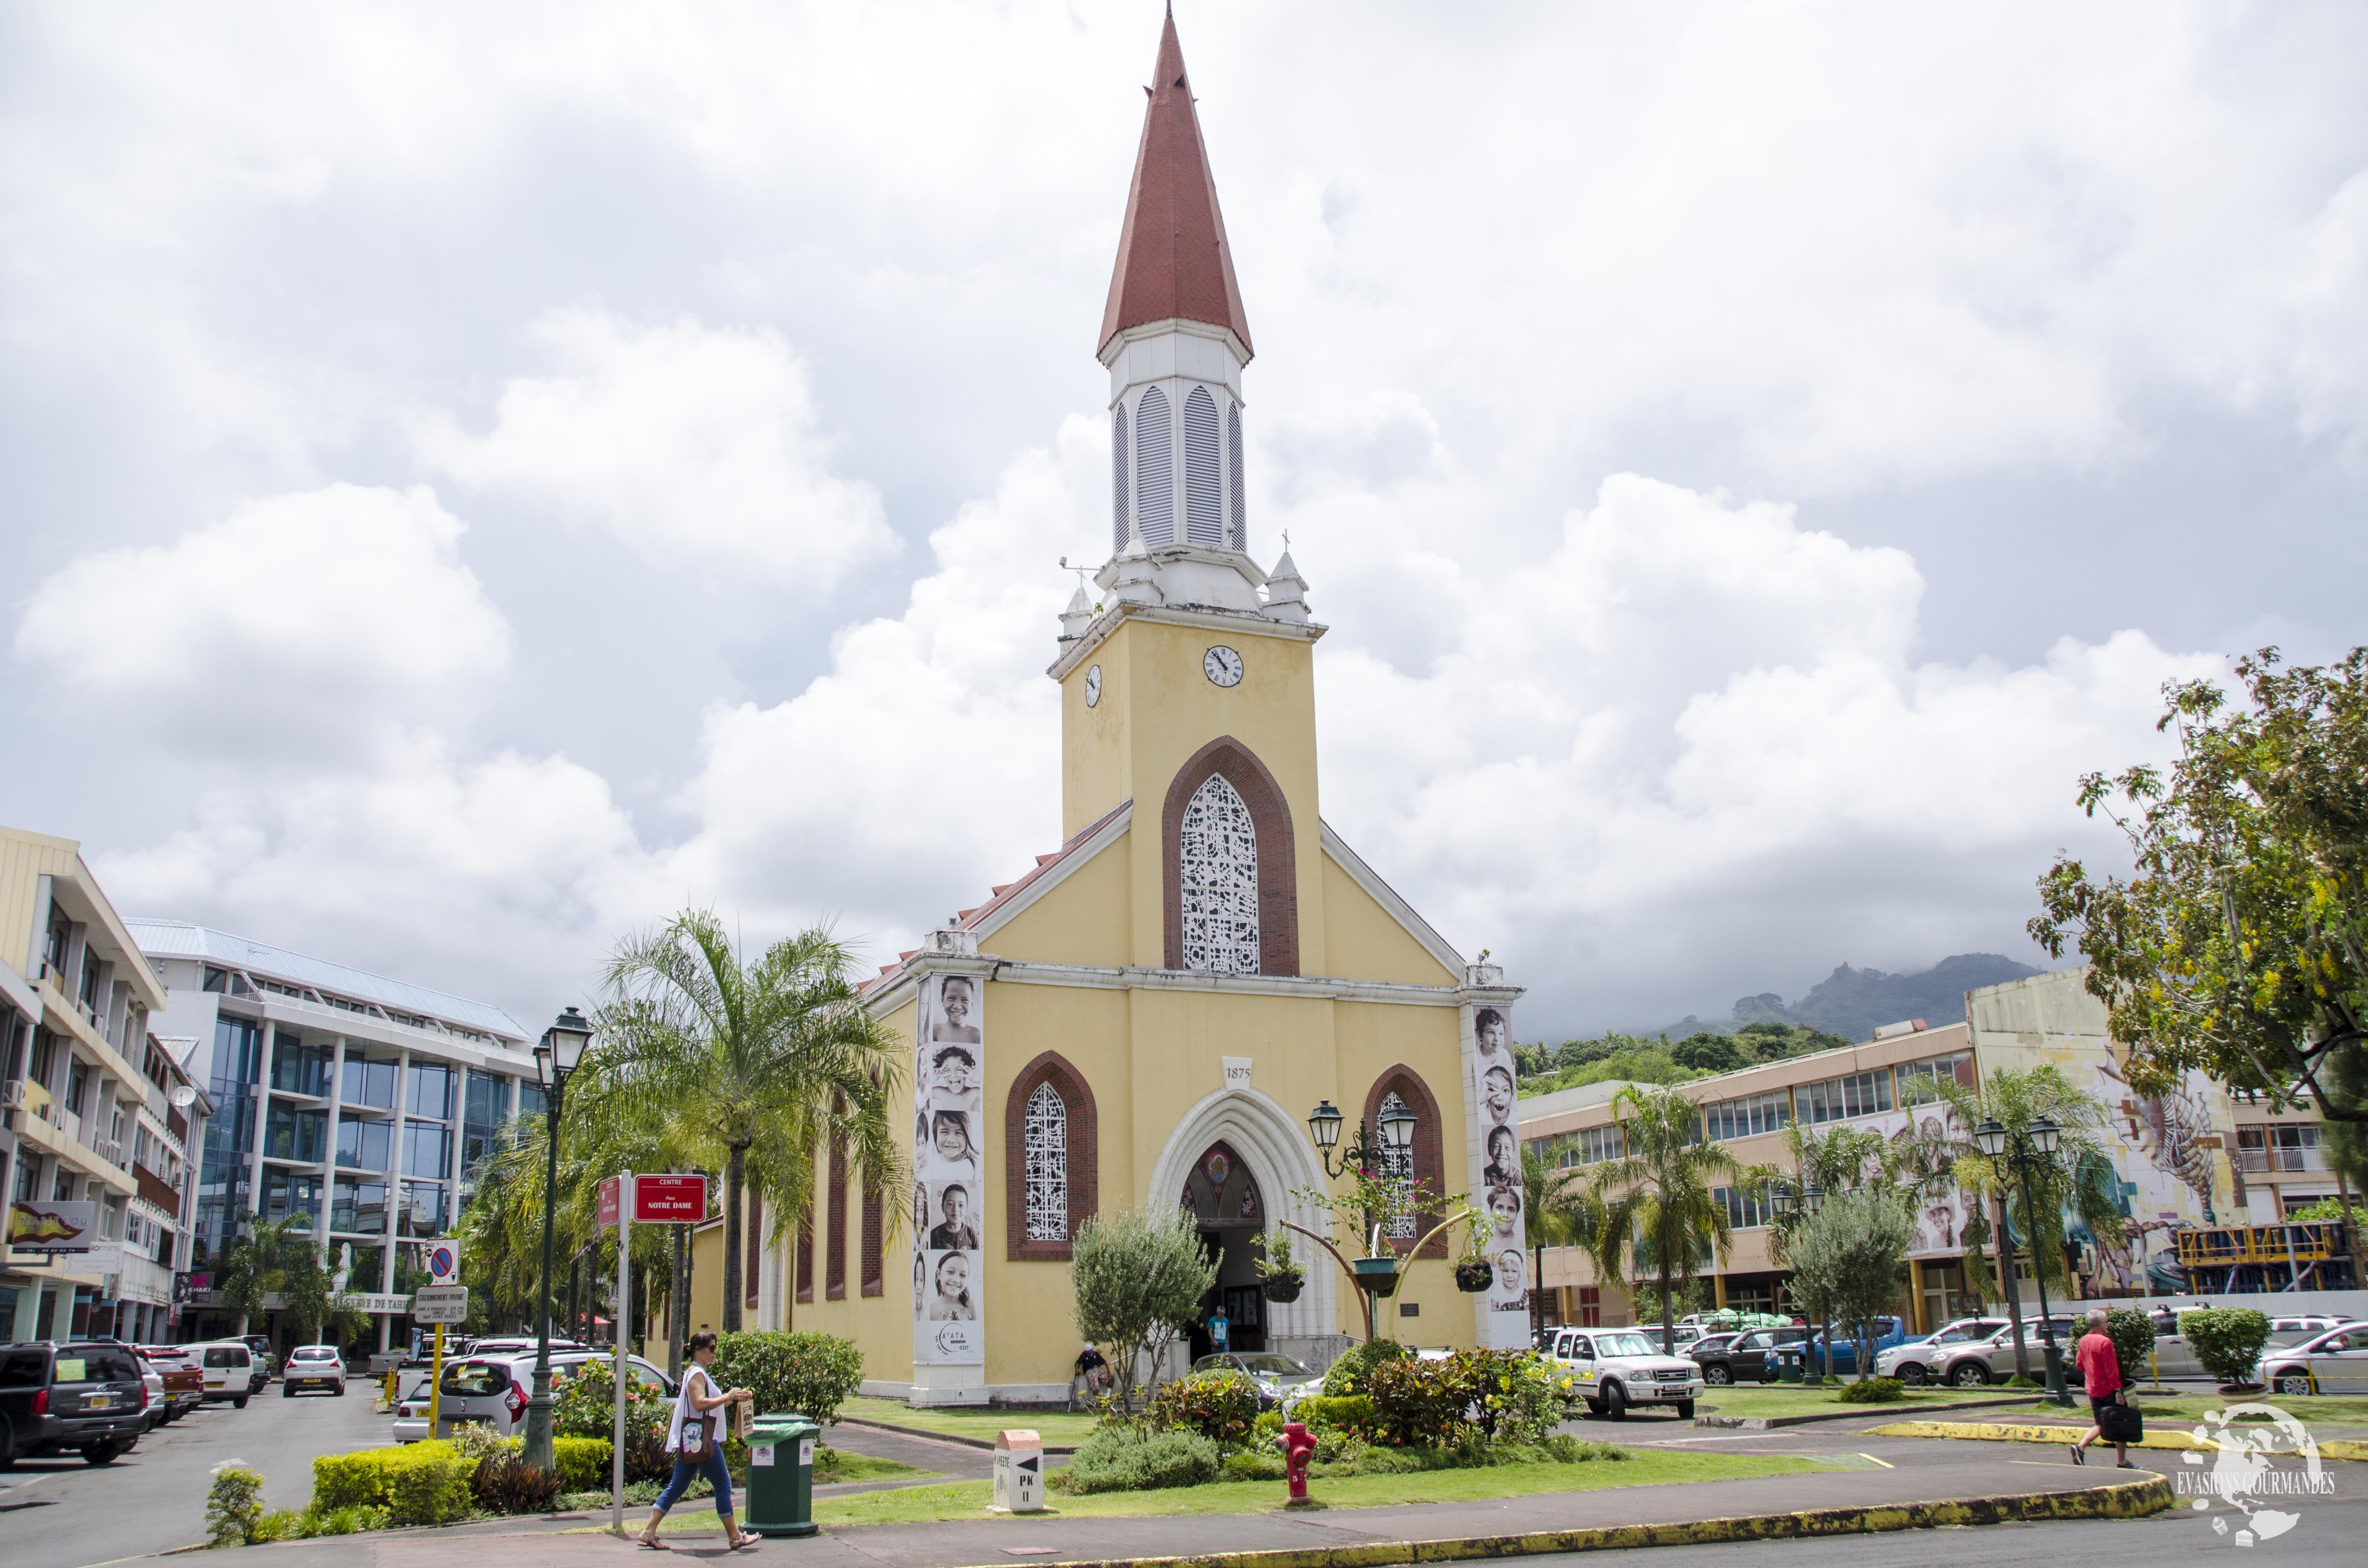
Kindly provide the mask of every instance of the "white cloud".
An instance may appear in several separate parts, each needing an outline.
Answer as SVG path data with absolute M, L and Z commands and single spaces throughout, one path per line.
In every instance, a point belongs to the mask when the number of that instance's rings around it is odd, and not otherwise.
M 312 731 L 419 713 L 464 699 L 468 687 L 507 673 L 511 645 L 509 628 L 458 551 L 464 527 L 424 485 L 404 491 L 340 484 L 255 500 L 166 545 L 96 551 L 61 568 L 35 588 L 15 637 L 15 653 L 63 689 L 120 704 L 144 720 L 195 733 L 242 729 Z
M 548 505 L 572 519 L 606 528 L 643 561 L 691 578 L 720 580 L 751 568 L 777 584 L 814 593 L 829 589 L 851 568 L 895 551 L 875 488 L 829 473 L 830 443 L 820 429 L 807 368 L 775 333 L 708 329 L 690 320 L 641 329 L 598 312 L 566 310 L 543 318 L 531 334 L 561 365 L 556 376 L 511 380 L 499 398 L 494 428 L 483 437 L 469 437 L 442 417 L 426 423 L 419 444 L 427 462 L 469 484 Z

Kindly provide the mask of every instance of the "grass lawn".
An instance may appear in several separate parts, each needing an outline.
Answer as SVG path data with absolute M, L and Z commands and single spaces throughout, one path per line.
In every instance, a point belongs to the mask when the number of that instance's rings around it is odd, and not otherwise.
M 1576 1492 L 1623 1486 L 1737 1479 L 1821 1471 L 1829 1467 L 1798 1456 L 1638 1450 L 1625 1461 L 1593 1460 L 1572 1464 L 1545 1463 L 1310 1480 L 1310 1494 L 1339 1509 L 1411 1503 L 1472 1501 L 1549 1492 Z M 1152 1517 L 1259 1512 L 1278 1507 L 1285 1493 L 1281 1480 L 1151 1491 L 1051 1496 L 1052 1508 L 1061 1517 Z M 976 1480 L 815 1500 L 814 1519 L 827 1528 L 948 1519 L 987 1519 L 992 1482 Z
M 1044 1442 L 1058 1446 L 1074 1446 L 1096 1426 L 1096 1417 L 1056 1411 L 1029 1412 L 1009 1410 L 914 1409 L 898 1401 L 857 1396 L 841 1403 L 840 1415 L 914 1429 L 993 1442 L 1001 1430 L 1010 1428 L 1035 1429 Z
M 814 1480 L 816 1485 L 929 1476 L 937 1473 L 884 1458 L 840 1449 L 832 1449 L 817 1447 Z M 822 1461 L 825 1452 L 832 1457 L 827 1466 Z
M 1861 1412 L 1876 1415 L 1893 1411 L 1941 1412 L 1968 1399 L 1998 1398 L 2015 1392 L 1999 1387 L 1962 1390 L 1931 1385 L 1907 1390 L 1903 1400 L 1879 1404 L 1850 1404 L 1838 1400 L 1839 1389 L 1830 1384 L 1806 1388 L 1793 1383 L 1754 1386 L 1736 1385 L 1707 1390 L 1696 1406 L 1698 1413 L 1756 1418 Z

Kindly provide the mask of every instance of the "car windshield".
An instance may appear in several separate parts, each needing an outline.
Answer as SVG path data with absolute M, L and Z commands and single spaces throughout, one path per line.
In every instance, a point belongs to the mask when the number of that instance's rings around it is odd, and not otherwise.
M 1957 1325 L 1941 1331 L 1932 1337 L 1932 1343 L 1941 1344 L 1959 1343 L 1975 1337 L 1986 1337 L 1995 1331 L 1987 1325 Z
M 324 1361 L 336 1359 L 336 1353 L 334 1348 L 323 1346 L 304 1346 L 295 1350 L 293 1358 L 302 1361 Z
M 1596 1336 L 1597 1357 L 1600 1358 L 1618 1357 L 1641 1357 L 1659 1354 L 1658 1346 L 1640 1333 L 1599 1333 Z
M 1312 1369 L 1292 1358 L 1278 1353 L 1245 1354 L 1238 1358 L 1240 1364 L 1254 1374 L 1276 1377 L 1306 1377 L 1315 1375 Z

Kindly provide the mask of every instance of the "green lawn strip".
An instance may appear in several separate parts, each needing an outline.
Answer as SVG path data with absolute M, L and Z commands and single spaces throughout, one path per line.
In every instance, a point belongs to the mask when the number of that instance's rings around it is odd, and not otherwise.
M 1097 1425 L 1097 1417 L 1055 1411 L 1043 1412 L 913 1408 L 898 1401 L 858 1396 L 847 1400 L 839 1408 L 839 1415 L 916 1430 L 993 1442 L 1000 1431 L 1010 1428 L 1036 1430 L 1044 1443 L 1073 1447 Z
M 1873 1415 L 1891 1411 L 1945 1411 L 1968 1399 L 1998 1398 L 2012 1392 L 2000 1388 L 1958 1390 L 1930 1387 L 1911 1390 L 1901 1400 L 1885 1403 L 1852 1404 L 1838 1399 L 1839 1390 L 1829 1385 L 1813 1388 L 1781 1385 L 1762 1388 L 1725 1387 L 1706 1392 L 1695 1406 L 1699 1414 L 1750 1418 L 1836 1414 L 1862 1411 Z
M 1572 1464 L 1543 1463 L 1311 1480 L 1310 1494 L 1338 1509 L 1406 1504 L 1476 1501 L 1544 1493 L 1572 1493 L 1614 1487 L 1726 1480 L 1821 1471 L 1831 1467 L 1800 1456 L 1638 1450 L 1626 1461 L 1594 1460 Z M 1056 1494 L 1048 1498 L 1058 1516 L 1073 1517 L 1156 1517 L 1259 1512 L 1278 1508 L 1287 1494 L 1281 1480 L 1077 1496 Z M 985 1511 L 991 1497 L 992 1482 L 976 1480 L 815 1500 L 814 1519 L 828 1528 L 940 1520 L 998 1518 Z
M 842 1449 L 830 1449 L 834 1459 L 827 1471 L 818 1462 L 814 1476 L 814 1484 L 820 1485 L 892 1479 L 921 1477 L 937 1473 L 885 1458 Z

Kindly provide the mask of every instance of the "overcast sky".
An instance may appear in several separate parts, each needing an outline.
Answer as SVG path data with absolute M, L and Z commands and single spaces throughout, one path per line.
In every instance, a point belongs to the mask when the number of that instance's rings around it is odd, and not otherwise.
M 878 962 L 1057 842 L 1056 560 L 1107 551 L 1107 377 L 1092 358 L 1160 19 L 1154 3 L 608 6 L 11 6 L 0 11 L 0 820 L 79 839 L 125 913 L 182 917 L 502 1004 L 530 1027 L 586 994 L 616 936 L 689 903 L 714 905 L 756 941 L 826 916 Z M 2039 959 L 2021 933 L 2052 851 L 2112 852 L 2072 805 L 2077 775 L 2157 754 L 2158 687 L 2266 641 L 2315 659 L 2361 641 L 2368 494 L 2368 8 L 2355 5 L 1463 6 L 1187 0 L 1178 16 L 1258 354 L 1246 380 L 1252 552 L 1270 563 L 1287 528 L 1316 613 L 1324 815 L 1459 947 L 1508 963 L 1525 1040 L 1720 1012 L 1742 993 L 1799 994 L 1839 961 L 1907 970 L 1969 949 Z

